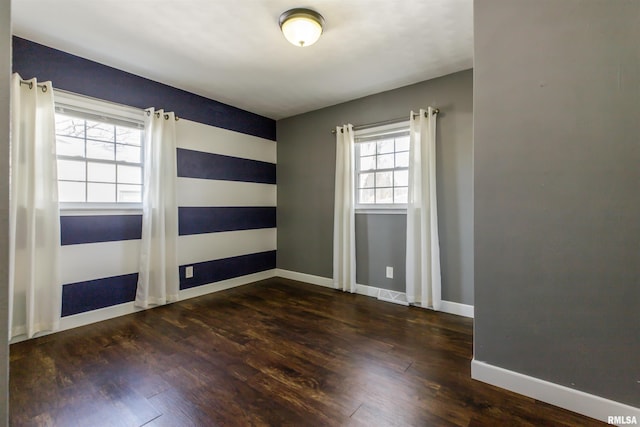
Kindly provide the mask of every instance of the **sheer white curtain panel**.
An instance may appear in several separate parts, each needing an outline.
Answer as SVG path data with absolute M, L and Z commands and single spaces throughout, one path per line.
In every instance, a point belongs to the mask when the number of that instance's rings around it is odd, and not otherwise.
M 178 213 L 176 198 L 176 181 L 177 177 L 175 116 L 173 112 L 167 112 L 150 108 L 145 113 L 144 163 L 143 220 L 138 282 L 135 303 L 139 307 L 146 308 L 151 305 L 160 305 L 177 301 L 179 292 L 179 277 L 177 257 Z
M 336 127 L 336 160 L 335 183 L 334 226 L 333 255 L 333 283 L 335 288 L 350 292 L 356 292 L 356 284 L 355 273 L 356 269 L 355 248 L 355 153 L 355 147 L 353 126 L 350 124 Z
M 9 338 L 25 334 L 29 338 L 42 331 L 54 331 L 58 329 L 61 315 L 61 278 L 59 269 L 60 229 L 58 198 L 54 102 L 51 82 L 39 83 L 35 78 L 24 82 L 17 73 L 12 78 L 11 105 L 11 144 L 9 238 Z
M 438 311 L 441 305 L 441 273 L 438 229 L 436 179 L 436 117 L 433 110 L 430 106 L 427 110 L 421 109 L 418 114 L 410 113 L 410 148 L 406 251 L 406 292 L 408 302 Z

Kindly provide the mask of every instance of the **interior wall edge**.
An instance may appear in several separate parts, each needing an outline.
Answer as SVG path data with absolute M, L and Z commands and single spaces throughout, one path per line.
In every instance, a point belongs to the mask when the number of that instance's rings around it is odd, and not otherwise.
M 0 330 L 6 335 L 0 346 L 0 426 L 8 425 L 9 405 L 8 400 L 9 378 L 8 314 L 8 271 L 9 191 L 9 173 L 10 103 L 11 35 L 12 28 L 11 19 L 11 0 L 0 0 L 0 134 L 0 170 L 4 175 L 0 182 L 0 245 L 1 249 L 0 264 Z

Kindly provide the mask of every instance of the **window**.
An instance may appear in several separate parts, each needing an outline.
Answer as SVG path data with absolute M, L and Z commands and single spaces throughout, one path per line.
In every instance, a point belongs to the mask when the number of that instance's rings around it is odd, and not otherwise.
M 84 207 L 137 206 L 142 202 L 143 159 L 143 136 L 142 111 L 109 103 L 63 93 L 55 92 L 56 112 L 55 117 L 59 198 L 62 206 Z
M 356 178 L 356 207 L 360 209 L 379 208 L 405 208 L 408 200 L 409 133 L 409 124 L 407 122 L 399 124 L 382 126 L 355 132 Z

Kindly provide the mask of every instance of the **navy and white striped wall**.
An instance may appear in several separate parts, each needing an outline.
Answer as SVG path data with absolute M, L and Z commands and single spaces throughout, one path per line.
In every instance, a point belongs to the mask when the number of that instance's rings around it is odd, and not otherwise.
M 177 130 L 178 152 L 178 181 L 177 185 L 179 212 L 179 261 L 181 273 L 181 289 L 189 288 L 275 268 L 276 264 L 276 143 L 267 140 L 187 121 L 179 123 Z M 184 279 L 184 268 L 188 265 L 194 265 L 194 278 Z
M 178 254 L 180 269 L 180 289 L 186 289 L 276 268 L 276 144 L 271 141 L 181 119 L 177 124 L 178 166 L 177 188 L 179 225 Z M 140 214 L 120 215 L 74 215 L 61 217 L 61 227 L 63 290 L 62 315 L 67 316 L 133 301 L 135 296 L 142 218 Z M 185 278 L 185 268 L 190 265 L 194 267 L 193 278 Z
M 274 120 L 207 98 L 132 74 L 15 36 L 12 41 L 13 53 L 13 71 L 20 73 L 23 78 L 29 79 L 35 77 L 42 81 L 52 81 L 54 88 L 61 89 L 95 98 L 143 109 L 150 107 L 162 108 L 168 111 L 173 111 L 181 118 L 271 140 L 276 140 L 276 129 Z
M 276 228 L 275 217 L 276 195 L 276 128 L 274 120 L 76 56 L 20 38 L 13 37 L 13 70 L 28 79 L 51 80 L 55 88 L 139 108 L 154 107 L 174 111 L 181 119 L 177 122 L 178 168 L 177 184 L 180 228 L 178 247 L 181 289 L 188 293 L 200 286 L 273 269 L 276 265 Z M 66 317 L 134 301 L 136 287 L 142 218 L 140 213 L 91 215 L 78 212 L 73 214 L 63 212 L 61 219 L 61 270 L 63 285 L 62 315 Z M 185 266 L 194 265 L 194 278 L 184 278 Z

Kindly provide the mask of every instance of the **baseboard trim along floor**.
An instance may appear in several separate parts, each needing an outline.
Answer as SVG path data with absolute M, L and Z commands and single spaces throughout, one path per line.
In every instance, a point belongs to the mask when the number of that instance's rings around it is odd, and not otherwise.
M 357 284 L 356 293 L 377 298 L 383 301 L 404 305 L 408 305 L 407 299 L 404 293 L 361 284 Z M 312 284 L 325 287 L 333 288 L 333 280 L 329 278 L 302 273 L 281 269 L 275 269 L 276 276 Z M 451 314 L 472 318 L 474 317 L 474 306 L 448 301 L 442 301 L 440 311 Z
M 610 424 L 619 425 L 636 424 L 640 423 L 640 409 L 577 390 L 505 369 L 493 365 L 478 361 L 474 359 L 471 363 L 471 375 L 473 379 L 480 381 L 530 397 L 604 422 Z
M 134 313 L 145 309 L 139 308 L 134 306 L 134 301 L 125 303 L 64 317 L 60 320 L 60 328 L 54 332 L 59 332 L 126 315 Z M 264 271 L 195 287 L 179 291 L 179 300 L 184 300 L 244 285 L 258 281 L 271 278 L 276 276 L 274 269 Z M 21 335 L 14 338 L 9 342 L 12 344 L 26 340 L 26 335 Z M 48 335 L 53 332 L 38 333 L 38 336 Z M 153 306 L 148 309 L 155 308 Z

